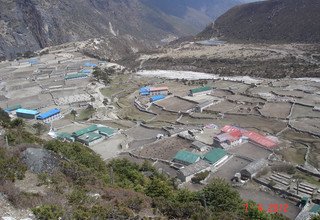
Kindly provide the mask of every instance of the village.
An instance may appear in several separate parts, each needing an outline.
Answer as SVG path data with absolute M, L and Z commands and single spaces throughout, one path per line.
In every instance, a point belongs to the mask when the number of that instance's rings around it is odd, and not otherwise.
M 199 190 L 214 178 L 223 178 L 236 188 L 244 199 L 253 200 L 268 209 L 268 204 L 287 204 L 289 211 L 283 214 L 292 219 L 305 219 L 305 216 L 312 216 L 320 210 L 320 174 L 319 170 L 320 146 L 320 130 L 318 126 L 320 119 L 320 82 L 312 79 L 257 79 L 220 77 L 203 74 L 200 79 L 190 73 L 175 71 L 161 71 L 158 77 L 156 71 L 128 73 L 122 65 L 86 57 L 71 46 L 66 48 L 56 47 L 51 48 L 49 53 L 30 59 L 0 63 L 1 75 L 1 83 L 0 106 L 13 118 L 23 118 L 32 130 L 35 123 L 42 123 L 48 129 L 40 135 L 45 139 L 58 139 L 62 141 L 82 143 L 100 155 L 106 162 L 116 158 L 125 158 L 139 164 L 148 159 L 157 169 L 175 180 L 178 187 Z M 92 74 L 96 68 L 111 68 L 116 72 L 111 76 L 112 82 L 109 86 L 97 81 Z

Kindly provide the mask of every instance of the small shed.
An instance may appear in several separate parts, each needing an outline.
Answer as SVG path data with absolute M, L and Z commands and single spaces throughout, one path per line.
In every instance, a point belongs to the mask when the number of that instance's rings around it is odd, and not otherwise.
M 210 146 L 207 145 L 199 141 L 194 141 L 193 143 L 192 141 L 192 145 L 191 147 L 195 149 L 197 149 L 197 150 L 202 152 L 207 150 L 210 149 Z
M 268 166 L 268 160 L 264 158 L 257 160 L 252 162 L 245 167 L 240 171 L 241 177 L 243 179 L 251 179 L 260 171 L 264 168 Z
M 183 182 L 187 182 L 191 181 L 191 179 L 197 174 L 206 171 L 210 171 L 211 169 L 210 164 L 207 162 L 203 160 L 199 160 L 199 161 L 191 165 L 181 168 L 178 172 L 177 177 Z

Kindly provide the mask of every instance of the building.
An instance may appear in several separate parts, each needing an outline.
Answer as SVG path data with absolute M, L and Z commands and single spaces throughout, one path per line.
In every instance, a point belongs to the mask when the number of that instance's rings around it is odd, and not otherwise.
M 195 111 L 197 112 L 201 112 L 205 109 L 213 105 L 214 103 L 214 101 L 210 100 L 208 101 L 206 101 L 199 104 L 195 107 Z
M 79 79 L 83 78 L 87 78 L 89 76 L 85 73 L 72 73 L 74 74 L 69 74 L 65 76 L 65 80 Z
M 167 96 L 163 95 L 154 95 L 156 96 L 152 96 L 150 99 L 150 102 L 153 102 L 161 100 L 165 98 Z
M 272 140 L 265 136 L 252 131 L 245 131 L 241 133 L 243 134 L 243 136 L 247 137 L 249 141 L 250 142 L 264 148 L 269 149 L 275 148 L 278 144 L 278 143 L 273 140 Z
M 240 132 L 234 131 L 236 132 L 226 133 L 222 133 L 213 138 L 213 145 L 216 147 L 220 147 L 224 148 L 225 146 L 223 145 L 232 145 L 232 146 L 236 145 L 240 143 L 241 137 L 242 136 Z
M 150 95 L 150 87 L 143 87 L 139 89 L 139 94 L 143 96 L 147 96 Z
M 169 91 L 168 87 L 151 87 L 150 90 L 150 95 L 154 96 L 155 95 L 166 95 L 164 96 L 168 95 Z
M 215 167 L 219 166 L 220 165 L 227 160 L 229 156 L 228 156 L 227 152 L 223 149 L 219 148 L 214 148 L 209 152 L 204 155 L 204 159 L 214 166 Z
M 197 150 L 202 152 L 207 150 L 210 149 L 210 146 L 207 145 L 199 141 L 194 141 L 191 146 L 193 148 Z
M 97 64 L 89 62 L 86 62 L 82 65 L 85 67 L 91 67 L 92 68 L 97 67 Z
M 34 110 L 32 110 L 20 108 L 21 109 L 17 109 L 16 112 L 17 117 L 28 119 L 35 119 L 36 117 L 39 113 L 38 111 Z
M 179 150 L 173 159 L 173 161 L 181 164 L 188 165 L 193 164 L 199 161 L 200 160 L 200 156 L 191 152 L 183 150 L 180 151 Z
M 57 139 L 62 140 L 60 141 L 74 142 L 75 140 L 75 139 L 71 134 L 63 132 L 59 133 L 57 133 Z
M 44 113 L 39 114 L 36 118 L 38 119 L 36 120 L 41 120 L 45 122 L 45 123 L 49 123 L 50 122 L 61 118 L 61 111 L 59 109 L 55 108 L 53 109 L 52 109 Z
M 206 171 L 210 171 L 211 169 L 210 164 L 207 162 L 203 160 L 199 160 L 199 161 L 195 163 L 188 166 L 182 168 L 178 171 L 177 176 L 182 182 L 190 182 L 193 177 L 197 174 Z
M 3 110 L 8 113 L 9 113 L 14 111 L 18 109 L 21 109 L 23 107 L 19 104 L 15 105 L 9 106 Z
M 89 132 L 77 137 L 77 141 L 86 145 L 89 146 L 93 145 L 102 141 L 104 138 L 101 134 L 94 132 Z
M 112 129 L 114 128 L 106 127 L 98 127 L 98 133 L 109 138 L 116 134 L 116 130 Z
M 88 127 L 74 132 L 72 134 L 73 137 L 77 138 L 87 133 L 90 133 L 98 130 L 98 126 L 96 125 L 92 125 Z
M 93 71 L 89 69 L 84 69 L 80 70 L 80 73 L 91 74 Z
M 189 92 L 189 96 L 195 96 L 202 95 L 211 94 L 212 90 L 212 88 L 207 86 L 203 86 L 205 87 L 200 87 L 193 89 L 192 88 Z
M 260 171 L 264 168 L 268 166 L 268 162 L 267 159 L 263 158 L 252 162 L 245 167 L 240 171 L 241 177 L 243 179 L 251 179 Z

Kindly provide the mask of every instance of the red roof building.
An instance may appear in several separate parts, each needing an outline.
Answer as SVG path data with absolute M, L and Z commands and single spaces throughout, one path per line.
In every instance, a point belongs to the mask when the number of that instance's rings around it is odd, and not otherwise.
M 259 134 L 255 132 L 249 131 L 245 131 L 244 133 L 243 131 L 243 135 L 249 138 L 249 140 L 264 147 L 269 148 L 273 148 L 277 146 L 277 143 L 274 141 L 270 139 L 263 135 Z

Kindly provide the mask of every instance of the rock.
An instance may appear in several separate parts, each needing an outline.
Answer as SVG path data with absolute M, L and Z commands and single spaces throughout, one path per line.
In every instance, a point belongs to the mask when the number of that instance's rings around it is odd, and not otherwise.
M 30 171 L 37 174 L 45 172 L 49 173 L 53 173 L 55 171 L 59 169 L 59 166 L 61 159 L 58 155 L 52 152 L 45 149 L 35 148 L 27 148 L 22 154 L 22 158 L 24 162 L 27 166 Z
M 1 218 L 3 219 L 1 220 L 16 220 L 16 219 L 10 216 L 6 216 Z

